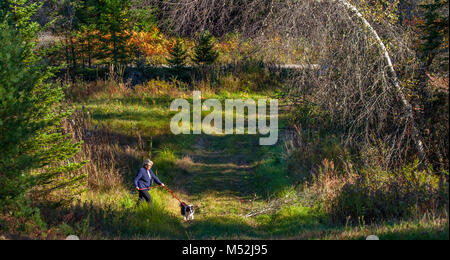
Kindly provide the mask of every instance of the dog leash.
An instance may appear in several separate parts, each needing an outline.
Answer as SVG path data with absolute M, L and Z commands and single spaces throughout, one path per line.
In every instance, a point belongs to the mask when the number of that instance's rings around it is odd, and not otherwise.
M 165 186 L 163 186 L 172 196 L 180 202 L 180 204 L 184 205 L 182 206 L 188 206 L 179 199 Z
M 173 194 L 166 186 L 161 186 L 163 187 L 176 199 L 184 206 L 188 206 L 184 203 Z M 141 191 L 144 190 L 149 190 L 155 187 L 160 187 L 158 186 L 152 186 L 152 187 L 144 189 L 137 189 Z

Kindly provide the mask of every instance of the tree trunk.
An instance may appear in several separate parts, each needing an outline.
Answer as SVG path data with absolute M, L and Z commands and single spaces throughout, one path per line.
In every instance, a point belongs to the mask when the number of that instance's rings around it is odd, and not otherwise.
M 375 38 L 379 47 L 384 55 L 384 58 L 388 66 L 396 92 L 398 96 L 401 101 L 407 117 L 410 123 L 411 133 L 412 138 L 419 156 L 420 162 L 421 167 L 425 166 L 427 162 L 426 152 L 425 151 L 424 144 L 420 135 L 414 117 L 413 107 L 406 98 L 405 96 L 396 72 L 393 66 L 390 56 L 386 47 L 376 31 L 371 25 L 363 16 L 358 10 L 357 8 L 345 0 L 337 0 L 337 2 L 355 14 L 367 28 L 370 32 Z

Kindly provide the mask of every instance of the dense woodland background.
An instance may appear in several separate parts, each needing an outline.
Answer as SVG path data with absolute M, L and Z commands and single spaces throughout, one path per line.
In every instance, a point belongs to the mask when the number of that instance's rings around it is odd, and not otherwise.
M 375 233 L 386 239 L 448 239 L 449 103 L 449 38 L 448 25 L 449 5 L 447 0 L 214 0 L 2 0 L 0 4 L 0 180 L 0 239 L 59 239 L 74 233 L 85 239 L 131 238 L 136 239 L 359 239 Z M 275 98 L 280 100 L 280 141 L 273 147 L 257 146 L 258 136 L 173 136 L 168 126 L 173 113 L 168 110 L 171 100 L 181 98 L 191 99 L 193 90 L 201 90 L 204 98 L 224 100 L 228 98 Z M 178 205 L 165 190 L 153 189 L 154 206 L 136 205 L 137 196 L 131 184 L 134 175 L 145 158 L 152 158 L 159 177 L 180 196 L 196 205 L 198 217 L 194 223 L 184 224 L 178 214 Z

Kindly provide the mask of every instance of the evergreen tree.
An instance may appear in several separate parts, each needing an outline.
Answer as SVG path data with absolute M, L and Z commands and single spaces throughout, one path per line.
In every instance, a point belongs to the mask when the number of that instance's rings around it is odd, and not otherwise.
M 43 3 L 38 2 L 32 3 L 28 3 L 28 0 L 0 0 L 0 22 L 5 21 L 10 25 L 14 27 L 21 36 L 23 40 L 27 41 L 31 41 L 35 36 L 40 29 L 40 25 L 36 22 L 31 20 L 31 17 L 42 7 Z
M 424 10 L 424 23 L 419 27 L 423 30 L 422 43 L 420 49 L 426 68 L 430 66 L 434 59 L 438 54 L 444 41 L 446 36 L 448 41 L 448 9 L 444 11 L 444 7 L 448 7 L 448 0 L 433 0 L 432 2 L 425 4 L 419 6 Z M 448 57 L 447 62 L 448 64 Z
M 33 188 L 45 191 L 76 186 L 84 176 L 75 177 L 71 175 L 73 171 L 81 167 L 81 163 L 71 162 L 71 158 L 80 150 L 80 144 L 72 142 L 67 136 L 62 134 L 60 123 L 69 113 L 63 112 L 60 103 L 63 98 L 63 92 L 61 88 L 47 82 L 52 73 L 49 69 L 33 52 L 34 45 L 32 40 L 28 40 L 31 34 L 20 33 L 25 28 L 17 29 L 21 26 L 12 25 L 11 20 L 0 21 L 0 154 L 0 200 L 3 204 L 16 201 L 23 198 L 27 191 Z M 11 16 L 6 15 L 6 19 Z
M 132 0 L 132 6 L 129 12 L 130 21 L 133 27 L 133 31 L 138 31 L 148 32 L 157 26 L 156 18 L 157 10 L 154 6 L 150 4 L 146 1 L 138 0 Z
M 80 0 L 76 6 L 75 15 L 78 18 L 79 24 L 78 26 L 81 33 L 80 42 L 84 43 L 82 47 L 82 55 L 87 61 L 88 67 L 92 67 L 92 62 L 93 58 L 98 56 L 95 50 L 97 46 L 95 41 L 97 38 L 96 32 L 97 28 L 97 22 L 99 15 L 99 9 L 96 4 L 96 0 Z M 85 67 L 85 63 L 83 58 L 83 67 Z
M 80 57 L 80 53 L 78 51 L 79 40 L 79 36 L 78 32 L 80 29 L 80 25 L 81 25 L 79 17 L 77 15 L 79 9 L 84 5 L 85 1 L 61 0 L 55 4 L 55 10 L 53 15 L 56 19 L 56 29 L 61 32 L 64 37 L 64 42 L 63 46 L 65 51 L 66 64 L 73 78 L 78 66 L 78 61 Z
M 170 67 L 176 70 L 179 70 L 185 67 L 186 63 L 187 55 L 187 51 L 181 39 L 177 39 L 174 47 L 170 50 L 169 51 L 170 57 L 167 61 Z
M 219 56 L 218 52 L 214 50 L 214 45 L 213 41 L 214 39 L 210 32 L 209 31 L 205 31 L 201 33 L 200 33 L 194 49 L 194 56 L 192 60 L 198 65 L 209 65 L 215 63 L 215 62 Z
M 64 41 L 63 46 L 65 50 L 64 56 L 65 54 L 66 64 L 73 77 L 74 77 L 80 62 L 84 69 L 87 64 L 91 68 L 93 58 L 98 57 L 100 58 L 99 52 L 95 51 L 98 49 L 97 39 L 99 38 L 97 31 L 100 16 L 99 4 L 98 0 L 62 0 L 55 3 L 52 7 L 54 11 L 50 14 L 54 19 L 53 30 L 64 36 Z
M 128 19 L 131 2 L 130 0 L 98 0 L 97 5 L 99 16 L 98 24 L 97 28 L 100 32 L 101 40 L 103 42 L 101 50 L 104 55 L 104 58 L 109 58 L 111 63 L 115 64 L 126 63 L 131 51 L 127 43 L 130 38 L 130 24 Z

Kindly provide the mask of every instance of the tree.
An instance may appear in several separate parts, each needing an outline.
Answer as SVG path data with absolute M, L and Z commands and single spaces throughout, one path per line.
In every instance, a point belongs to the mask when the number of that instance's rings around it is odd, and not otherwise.
M 34 41 L 26 40 L 32 34 L 22 34 L 11 20 L 2 20 L 0 24 L 0 83 L 0 148 L 0 200 L 4 203 L 13 202 L 22 199 L 30 189 L 34 188 L 43 193 L 79 185 L 84 176 L 71 176 L 72 172 L 81 167 L 82 163 L 73 162 L 72 158 L 80 149 L 80 143 L 73 143 L 67 135 L 62 134 L 61 121 L 70 114 L 63 111 L 60 103 L 64 96 L 62 89 L 48 82 L 52 75 L 51 70 L 33 53 Z
M 130 50 L 127 43 L 130 38 L 130 26 L 128 18 L 131 1 L 129 0 L 98 0 L 97 5 L 99 16 L 97 29 L 99 29 L 102 43 L 101 50 L 103 54 L 104 58 L 108 58 L 114 64 L 126 63 L 130 52 Z
M 338 0 L 337 2 L 339 3 L 357 16 L 361 21 L 369 32 L 375 39 L 377 44 L 381 51 L 381 53 L 384 58 L 387 65 L 388 70 L 392 79 L 393 87 L 402 106 L 405 117 L 408 122 L 408 127 L 410 128 L 411 136 L 416 148 L 417 152 L 419 156 L 422 169 L 428 163 L 423 140 L 418 129 L 414 114 L 413 108 L 411 104 L 404 94 L 402 86 L 400 81 L 395 70 L 388 50 L 382 40 L 379 36 L 377 32 L 368 21 L 363 16 L 355 6 L 351 5 L 348 1 L 344 0 Z
M 0 3 L 0 21 L 4 21 L 6 20 L 9 25 L 14 26 L 18 33 L 21 34 L 22 39 L 28 41 L 32 40 L 40 29 L 41 28 L 39 24 L 30 18 L 42 7 L 43 3 L 35 2 L 37 3 L 30 3 L 26 0 L 2 0 Z
M 73 77 L 77 69 L 78 63 L 77 61 L 78 57 L 76 38 L 80 36 L 76 34 L 80 28 L 80 20 L 77 16 L 78 9 L 82 7 L 85 3 L 85 1 L 80 1 L 64 0 L 57 3 L 55 12 L 56 20 L 58 25 L 58 29 L 62 30 L 64 37 L 64 43 L 66 63 Z
M 445 40 L 445 36 L 448 35 L 448 10 L 443 10 L 446 6 L 448 9 L 448 0 L 433 0 L 432 2 L 421 5 L 420 6 L 424 12 L 424 23 L 418 27 L 423 30 L 423 36 L 421 37 L 422 43 L 419 49 L 423 57 L 422 58 L 424 62 L 425 69 L 429 68 L 435 58 L 439 53 Z M 448 56 L 447 61 L 448 63 Z
M 320 65 L 319 74 L 304 70 L 291 76 L 286 90 L 293 99 L 305 98 L 297 94 L 308 93 L 308 97 L 330 113 L 332 118 L 345 130 L 343 145 L 350 147 L 356 151 L 362 151 L 369 147 L 380 147 L 386 159 L 386 167 L 399 167 L 405 160 L 418 156 L 422 162 L 427 162 L 426 145 L 420 131 L 420 124 L 415 112 L 417 108 L 410 101 L 411 94 L 405 86 L 411 82 L 417 70 L 414 53 L 409 48 L 410 44 L 407 30 L 398 25 L 398 17 L 397 0 L 383 1 L 349 1 L 345 0 L 331 1 L 306 0 L 302 1 L 269 1 L 259 0 L 237 6 L 238 1 L 216 0 L 213 5 L 222 6 L 212 11 L 210 1 L 204 0 L 180 0 L 175 4 L 171 2 L 165 8 L 173 21 L 175 32 L 182 35 L 191 35 L 191 27 L 208 30 L 211 26 L 221 28 L 226 32 L 237 30 L 243 38 L 251 39 L 255 47 L 252 56 L 269 63 L 278 63 L 283 62 L 278 50 L 267 58 L 268 48 L 273 39 L 280 40 L 277 48 L 289 50 L 292 42 L 303 47 L 300 62 L 315 66 Z M 379 141 L 385 144 L 385 148 L 378 145 Z M 416 148 L 413 153 L 410 148 L 412 144 Z M 189 13 L 185 10 L 196 10 Z
M 214 63 L 217 59 L 219 55 L 220 54 L 216 51 L 214 49 L 213 37 L 209 31 L 205 31 L 201 33 L 200 33 L 196 43 L 196 45 L 194 49 L 194 56 L 192 60 L 198 65 L 209 65 Z
M 152 5 L 145 2 L 147 1 L 137 0 L 132 0 L 132 6 L 129 11 L 130 21 L 133 27 L 133 31 L 138 31 L 148 32 L 158 25 L 157 24 L 155 14 L 157 13 L 157 9 Z
M 84 60 L 87 59 L 88 68 L 92 66 L 92 61 L 93 57 L 98 56 L 95 52 L 96 45 L 98 45 L 96 41 L 97 37 L 96 34 L 97 26 L 98 28 L 97 22 L 99 15 L 99 10 L 97 7 L 95 0 L 82 0 L 77 2 L 77 4 L 75 7 L 75 17 L 77 17 L 79 22 L 78 29 L 80 33 L 79 36 L 79 40 L 82 44 L 81 56 L 83 57 L 83 68 L 85 65 Z
M 167 61 L 170 67 L 176 70 L 178 70 L 184 68 L 186 63 L 187 55 L 187 51 L 182 40 L 181 39 L 177 39 L 175 44 L 173 48 L 169 51 L 170 57 Z

